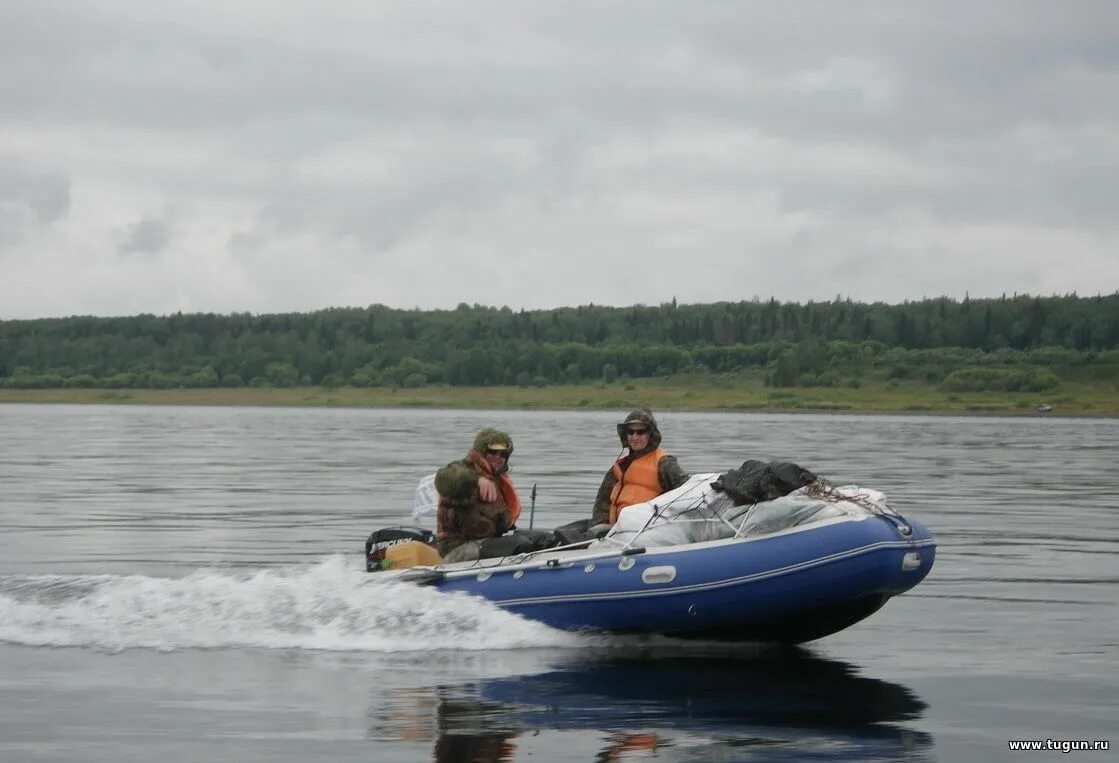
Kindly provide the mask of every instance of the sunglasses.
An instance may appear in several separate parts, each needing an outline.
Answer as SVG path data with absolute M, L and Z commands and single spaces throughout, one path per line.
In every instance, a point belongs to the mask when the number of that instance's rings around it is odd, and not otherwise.
M 511 455 L 512 450 L 506 449 L 488 449 L 485 451 L 486 455 L 490 455 L 499 456 L 507 460 Z
M 644 435 L 648 434 L 650 430 L 647 428 L 641 428 L 639 429 L 627 429 L 627 435 Z

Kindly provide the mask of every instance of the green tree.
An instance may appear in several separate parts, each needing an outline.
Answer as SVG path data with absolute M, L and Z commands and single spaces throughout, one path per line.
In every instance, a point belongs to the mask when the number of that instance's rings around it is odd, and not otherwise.
M 266 365 L 264 375 L 271 386 L 278 387 L 291 387 L 296 385 L 299 380 L 299 373 L 295 366 L 290 363 L 273 362 Z
M 799 378 L 799 368 L 796 358 L 792 352 L 787 351 L 781 353 L 777 359 L 774 370 L 770 378 L 770 385 L 774 387 L 789 387 L 796 386 Z

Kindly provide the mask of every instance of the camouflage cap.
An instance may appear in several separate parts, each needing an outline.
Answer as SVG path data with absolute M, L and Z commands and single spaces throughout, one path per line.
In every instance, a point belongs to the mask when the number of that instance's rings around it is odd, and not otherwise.
M 625 427 L 631 423 L 643 423 L 649 425 L 651 429 L 656 427 L 656 420 L 651 410 L 646 407 L 642 407 L 633 410 L 628 414 L 620 425 Z
M 494 428 L 484 428 L 477 433 L 473 443 L 472 449 L 483 454 L 485 450 L 492 447 L 497 447 L 511 451 L 514 449 L 512 438 L 505 432 Z

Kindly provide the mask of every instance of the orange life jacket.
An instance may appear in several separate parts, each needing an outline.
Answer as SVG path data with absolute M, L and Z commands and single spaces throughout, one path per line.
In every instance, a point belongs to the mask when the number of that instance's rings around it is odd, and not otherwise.
M 621 459 L 615 463 L 612 470 L 616 480 L 610 496 L 610 510 L 609 521 L 611 525 L 615 523 L 621 510 L 631 505 L 648 501 L 663 492 L 659 479 L 658 469 L 659 461 L 668 453 L 658 448 L 632 461 L 624 472 L 620 465 Z

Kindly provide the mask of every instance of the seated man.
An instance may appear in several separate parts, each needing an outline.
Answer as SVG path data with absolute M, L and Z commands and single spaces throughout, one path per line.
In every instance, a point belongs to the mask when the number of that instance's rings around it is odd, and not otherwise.
M 682 470 L 674 456 L 659 448 L 662 439 L 654 416 L 648 408 L 640 408 L 631 412 L 616 428 L 625 451 L 603 478 L 592 511 L 591 525 L 613 525 L 621 511 L 631 505 L 648 501 L 656 496 L 680 486 L 689 479 L 689 475 Z
M 445 562 L 465 561 L 479 558 L 481 540 L 502 535 L 512 528 L 520 514 L 520 501 L 508 473 L 513 444 L 507 433 L 487 427 L 476 434 L 472 448 L 463 459 L 450 463 L 436 472 L 434 485 L 440 496 L 437 514 L 436 547 Z

